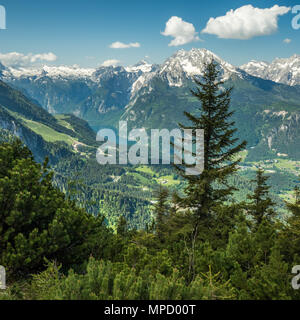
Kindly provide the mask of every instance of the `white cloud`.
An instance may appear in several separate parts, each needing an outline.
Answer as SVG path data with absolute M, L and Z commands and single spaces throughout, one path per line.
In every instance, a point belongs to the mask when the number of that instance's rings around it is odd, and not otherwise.
M 273 7 L 264 9 L 256 8 L 251 5 L 246 5 L 234 10 L 228 11 L 225 16 L 221 16 L 216 18 L 210 18 L 205 28 L 202 33 L 214 34 L 220 38 L 229 39 L 239 39 L 244 40 L 259 36 L 269 35 L 277 31 L 278 27 L 278 17 L 287 13 L 292 9 L 288 7 L 275 5 Z
M 114 59 L 109 59 L 111 60 L 107 60 L 102 63 L 102 66 L 106 67 L 111 66 L 117 66 L 121 61 Z
M 182 18 L 176 16 L 172 16 L 166 23 L 166 27 L 164 32 L 160 33 L 165 36 L 171 36 L 175 38 L 169 43 L 169 46 L 177 46 L 184 45 L 191 42 L 198 41 L 200 40 L 194 27 L 193 24 L 183 21 Z
M 133 43 L 126 44 L 118 41 L 113 43 L 108 47 L 115 49 L 119 49 L 134 48 L 138 48 L 140 47 L 140 43 L 137 42 Z
M 0 60 L 4 65 L 9 66 L 14 66 L 23 67 L 28 66 L 47 61 L 48 62 L 52 62 L 57 60 L 57 56 L 51 52 L 47 53 L 38 54 L 34 54 L 30 53 L 26 55 L 22 53 L 15 52 L 11 52 L 9 53 L 0 53 Z
M 288 38 L 284 39 L 283 42 L 287 44 L 291 43 L 292 40 Z

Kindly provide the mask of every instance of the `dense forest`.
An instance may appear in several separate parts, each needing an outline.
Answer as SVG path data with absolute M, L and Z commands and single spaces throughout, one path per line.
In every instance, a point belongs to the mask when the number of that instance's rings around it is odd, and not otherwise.
M 202 79 L 195 79 L 198 88 L 190 93 L 199 101 L 199 117 L 186 111 L 190 126 L 179 125 L 183 129 L 204 129 L 204 172 L 198 176 L 188 176 L 185 171 L 189 164 L 175 165 L 173 169 L 185 183 L 184 192 L 180 193 L 161 186 L 157 190 L 155 204 L 144 228 L 134 228 L 127 222 L 132 204 L 128 198 L 114 200 L 112 189 L 109 198 L 104 194 L 90 196 L 91 200 L 100 197 L 104 206 L 117 202 L 120 206 L 115 228 L 111 227 L 102 213 L 88 212 L 80 197 L 82 188 L 79 182 L 64 192 L 57 187 L 58 176 L 49 167 L 47 158 L 42 165 L 35 161 L 30 150 L 17 139 L 0 143 L 0 265 L 5 266 L 7 274 L 7 289 L 0 292 L 0 300 L 79 299 L 153 300 L 160 299 L 185 300 L 274 299 L 287 300 L 300 298 L 299 291 L 293 289 L 291 285 L 293 267 L 300 264 L 300 190 L 295 186 L 294 201 L 284 203 L 289 214 L 284 218 L 276 212 L 275 204 L 269 193 L 269 181 L 263 170 L 258 168 L 255 178 L 247 183 L 254 185 L 253 189 L 245 201 L 236 201 L 233 195 L 237 188 L 233 181 L 241 160 L 237 156 L 246 146 L 246 141 L 238 141 L 230 107 L 231 88 L 223 88 L 216 65 L 213 61 L 208 65 Z M 89 176 L 88 167 L 78 161 L 78 166 L 82 166 Z M 60 164 L 62 170 L 69 163 Z

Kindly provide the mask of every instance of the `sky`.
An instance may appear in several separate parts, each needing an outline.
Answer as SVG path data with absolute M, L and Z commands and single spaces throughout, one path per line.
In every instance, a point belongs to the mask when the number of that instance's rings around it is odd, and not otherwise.
M 275 57 L 288 57 L 294 54 L 300 54 L 300 5 L 298 15 L 292 12 L 293 7 L 300 4 L 300 0 L 271 1 L 219 0 L 202 1 L 197 0 L 70 0 L 0 0 L 0 5 L 6 9 L 6 29 L 0 29 L 0 60 L 7 65 L 33 66 L 37 64 L 60 65 L 79 65 L 83 67 L 94 67 L 113 64 L 132 65 L 144 58 L 153 63 L 161 63 L 179 49 L 204 48 L 212 51 L 225 60 L 237 66 L 252 60 L 272 61 Z M 0 6 L 0 27 L 2 15 Z M 294 20 L 294 29 L 291 25 Z M 299 29 L 295 29 L 299 23 Z

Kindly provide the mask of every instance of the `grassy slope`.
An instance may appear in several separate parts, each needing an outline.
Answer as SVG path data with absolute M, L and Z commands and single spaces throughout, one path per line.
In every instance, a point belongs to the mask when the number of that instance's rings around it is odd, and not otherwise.
M 23 119 L 27 126 L 29 128 L 35 132 L 36 133 L 42 136 L 45 141 L 50 142 L 62 141 L 68 143 L 66 144 L 71 145 L 75 142 L 79 142 L 77 140 L 71 137 L 66 134 L 58 132 L 51 128 L 41 123 L 34 121 L 26 119 Z

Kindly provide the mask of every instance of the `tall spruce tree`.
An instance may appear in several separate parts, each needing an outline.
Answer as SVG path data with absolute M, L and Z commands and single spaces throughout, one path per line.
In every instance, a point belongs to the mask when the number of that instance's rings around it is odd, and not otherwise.
M 253 194 L 247 196 L 247 198 L 251 201 L 250 204 L 247 204 L 247 208 L 248 212 L 252 217 L 254 221 L 254 229 L 258 229 L 264 219 L 270 220 L 271 218 L 275 216 L 275 212 L 273 208 L 274 204 L 275 204 L 272 200 L 269 195 L 269 191 L 270 187 L 266 183 L 269 177 L 264 175 L 264 169 L 258 168 L 256 175 L 256 179 L 251 181 L 252 182 L 256 183 L 256 187 Z
M 220 72 L 217 64 L 213 61 L 206 65 L 202 79 L 193 79 L 197 85 L 197 90 L 191 90 L 192 95 L 198 99 L 200 103 L 199 112 L 199 117 L 188 112 L 183 112 L 191 124 L 187 126 L 179 123 L 180 129 L 192 129 L 195 137 L 196 129 L 204 129 L 204 170 L 202 174 L 197 176 L 193 175 L 186 175 L 185 170 L 188 166 L 184 163 L 181 165 L 174 165 L 178 170 L 180 175 L 186 179 L 188 183 L 185 189 L 185 196 L 177 199 L 182 207 L 193 211 L 195 235 L 197 236 L 200 231 L 201 225 L 204 226 L 210 223 L 214 214 L 214 209 L 228 199 L 235 189 L 235 188 L 228 183 L 228 177 L 237 171 L 237 165 L 241 160 L 235 156 L 246 147 L 246 141 L 237 145 L 238 139 L 234 136 L 237 130 L 234 126 L 235 122 L 230 120 L 234 112 L 230 110 L 230 96 L 233 88 L 226 89 L 221 86 L 225 83 L 220 80 Z M 193 144 L 197 143 L 194 138 Z
M 197 86 L 196 90 L 191 90 L 192 95 L 199 100 L 200 104 L 197 115 L 187 112 L 183 112 L 191 124 L 187 125 L 179 124 L 181 129 L 191 129 L 193 133 L 193 143 L 196 147 L 195 133 L 198 128 L 204 130 L 204 172 L 200 175 L 186 175 L 186 169 L 191 167 L 183 161 L 183 165 L 174 165 L 177 169 L 180 175 L 186 179 L 187 183 L 185 190 L 185 196 L 177 198 L 178 204 L 184 209 L 192 212 L 192 217 L 193 231 L 191 235 L 191 244 L 192 252 L 196 252 L 194 251 L 196 239 L 206 240 L 209 236 L 209 231 L 213 230 L 213 226 L 217 212 L 220 207 L 236 189 L 228 183 L 228 177 L 237 171 L 240 160 L 236 155 L 245 148 L 247 142 L 238 143 L 238 139 L 235 135 L 237 130 L 234 126 L 235 122 L 230 119 L 234 112 L 230 110 L 230 98 L 233 88 L 224 88 L 221 78 L 221 73 L 218 69 L 218 65 L 214 60 L 206 65 L 202 78 L 194 78 L 194 80 Z M 189 261 L 194 261 L 193 256 Z M 191 271 L 194 266 L 190 266 Z

